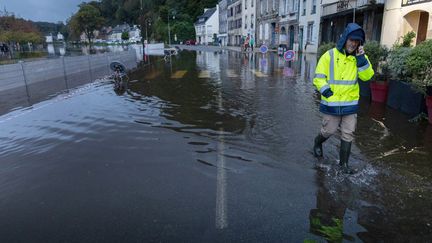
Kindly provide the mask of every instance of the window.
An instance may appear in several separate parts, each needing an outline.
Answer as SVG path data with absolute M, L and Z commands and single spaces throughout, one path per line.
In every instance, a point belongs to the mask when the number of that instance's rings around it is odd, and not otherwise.
M 251 7 L 255 6 L 254 5 L 254 1 L 256 0 L 251 0 Z
M 254 15 L 252 13 L 251 18 L 251 19 L 250 23 L 251 29 L 254 29 L 254 24 L 253 23 L 254 19 Z
M 273 0 L 272 5 L 272 10 L 276 10 L 276 0 Z
M 261 2 L 260 7 L 260 12 L 262 16 L 264 13 L 264 1 L 266 0 L 260 0 L 260 4 Z
M 302 13 L 303 17 L 306 13 L 306 0 L 303 0 L 303 5 L 302 8 L 303 6 Z
M 288 0 L 283 0 L 283 5 L 282 10 L 283 8 L 282 12 L 283 14 L 287 14 L 288 12 Z
M 316 12 L 316 0 L 312 0 L 312 3 L 311 14 L 315 14 Z
M 247 9 L 247 0 L 245 0 L 245 4 L 243 5 L 245 5 L 245 9 Z
M 247 29 L 247 16 L 245 16 L 244 29 Z
M 307 42 L 312 42 L 313 37 L 313 33 L 314 29 L 313 31 L 314 24 L 313 22 L 309 22 L 307 28 Z
M 291 0 L 291 7 L 290 9 L 291 13 L 297 13 L 298 11 L 298 6 L 299 8 L 298 3 L 299 2 L 296 2 L 300 0 Z

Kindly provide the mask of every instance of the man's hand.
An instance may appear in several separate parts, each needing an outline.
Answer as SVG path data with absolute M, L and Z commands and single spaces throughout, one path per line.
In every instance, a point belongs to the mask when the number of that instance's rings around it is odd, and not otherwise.
M 364 55 L 365 54 L 364 49 L 364 47 L 360 45 L 357 50 L 356 54 L 357 56 Z

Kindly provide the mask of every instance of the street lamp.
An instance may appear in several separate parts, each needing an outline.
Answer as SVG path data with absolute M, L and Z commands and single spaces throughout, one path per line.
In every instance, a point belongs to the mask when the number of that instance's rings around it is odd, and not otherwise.
M 145 22 L 146 35 L 146 39 L 147 43 L 149 42 L 148 39 L 148 34 L 147 27 L 150 26 L 151 26 L 151 20 L 149 19 L 148 18 Z
M 169 10 L 168 13 L 168 18 L 167 16 L 168 22 L 168 32 L 169 42 L 169 46 L 171 46 L 171 40 L 170 29 L 170 25 L 169 18 L 170 20 L 169 14 Z M 174 10 L 172 13 L 173 20 L 175 19 L 175 15 L 176 13 Z

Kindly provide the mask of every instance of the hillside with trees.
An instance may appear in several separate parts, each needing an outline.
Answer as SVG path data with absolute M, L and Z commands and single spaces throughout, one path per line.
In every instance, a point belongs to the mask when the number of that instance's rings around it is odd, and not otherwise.
M 178 41 L 183 41 L 195 38 L 194 26 L 193 25 L 197 17 L 203 13 L 204 8 L 208 8 L 215 7 L 218 1 L 216 0 L 160 0 L 156 1 L 152 0 L 103 0 L 84 3 L 79 5 L 80 9 L 68 22 L 68 26 L 72 32 L 80 31 L 74 25 L 75 16 L 84 8 L 89 5 L 98 9 L 101 16 L 104 20 L 102 25 L 109 26 L 114 26 L 125 23 L 132 25 L 140 25 L 142 30 L 142 35 L 145 35 L 145 28 L 147 27 L 148 34 L 150 39 L 158 41 L 168 41 L 168 22 L 169 20 L 172 36 L 176 35 Z

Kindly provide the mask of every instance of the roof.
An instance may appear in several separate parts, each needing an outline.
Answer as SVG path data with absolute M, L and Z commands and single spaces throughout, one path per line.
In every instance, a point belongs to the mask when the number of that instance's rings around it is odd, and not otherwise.
M 196 20 L 195 24 L 202 24 L 206 22 L 216 11 L 216 7 L 209 9 L 205 12 L 204 13 L 203 15 L 197 17 L 197 22 Z
M 118 25 L 114 28 L 112 29 L 112 33 L 121 33 L 127 31 L 129 31 L 130 28 L 128 24 L 124 24 L 122 25 Z

